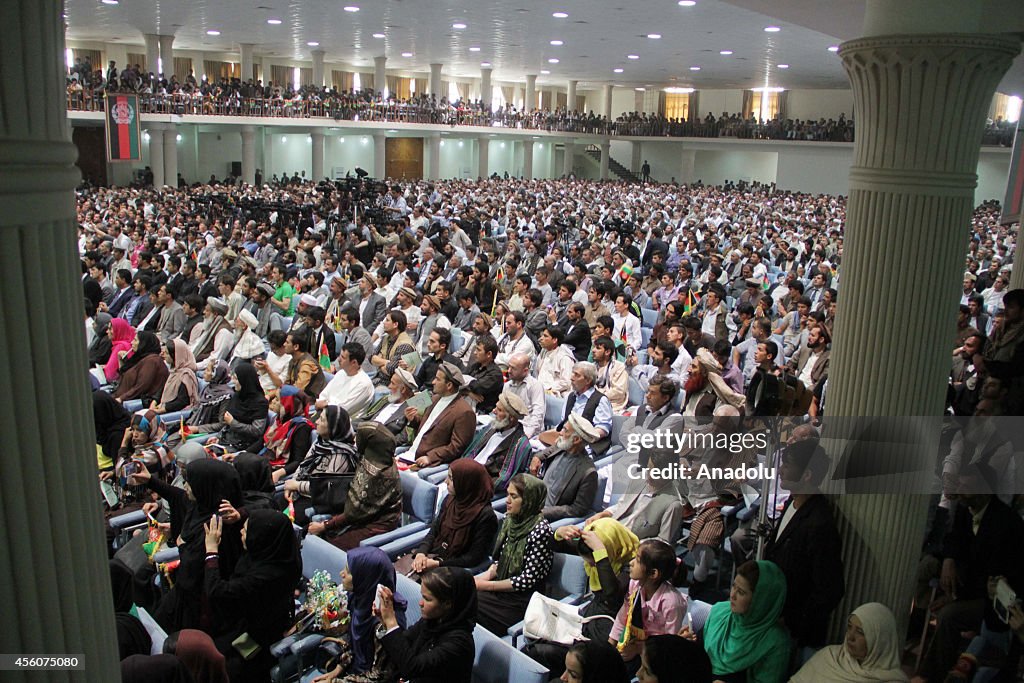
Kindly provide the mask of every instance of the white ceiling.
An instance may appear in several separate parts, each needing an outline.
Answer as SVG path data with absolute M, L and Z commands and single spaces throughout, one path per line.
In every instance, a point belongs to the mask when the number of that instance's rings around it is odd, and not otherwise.
M 849 86 L 838 56 L 826 49 L 858 33 L 864 13 L 864 0 L 696 0 L 696 6 L 680 7 L 675 0 L 225 0 L 121 0 L 118 5 L 102 4 L 100 0 L 65 0 L 69 40 L 113 41 L 142 46 L 142 33 L 174 34 L 176 49 L 234 53 L 239 42 L 255 43 L 255 54 L 298 60 L 310 60 L 309 41 L 318 41 L 327 61 L 372 70 L 374 57 L 386 53 L 389 69 L 427 73 L 431 62 L 443 63 L 445 77 L 479 77 L 481 62 L 492 62 L 495 81 L 524 81 L 526 73 L 552 72 L 538 77 L 539 85 L 563 85 L 567 79 L 577 79 L 581 89 L 602 84 L 684 86 L 703 88 L 743 88 L 769 85 L 790 88 L 844 88 Z M 1018 59 L 1002 90 L 1019 93 L 1024 92 L 1024 59 Z M 769 24 L 782 28 L 777 34 L 763 31 Z M 553 18 L 556 11 L 568 12 L 568 18 Z M 343 10 L 348 5 L 360 7 L 358 13 Z M 463 30 L 451 28 L 458 21 L 468 26 Z M 267 19 L 280 19 L 281 25 L 268 25 Z M 550 46 L 550 40 L 563 40 L 563 46 Z M 208 36 L 207 30 L 220 30 L 220 36 Z M 720 50 L 733 50 L 732 56 L 719 55 Z M 659 40 L 646 37 L 652 32 L 662 36 Z

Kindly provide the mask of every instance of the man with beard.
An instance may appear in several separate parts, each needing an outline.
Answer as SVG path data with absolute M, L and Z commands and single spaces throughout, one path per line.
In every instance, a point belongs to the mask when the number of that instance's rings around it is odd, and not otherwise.
M 451 329 L 451 321 L 440 312 L 441 306 L 438 298 L 434 295 L 427 294 L 423 298 L 420 305 L 421 319 L 416 331 L 414 341 L 417 352 L 425 356 L 428 352 L 429 337 L 435 328 L 446 329 Z
M 221 299 L 209 296 L 204 312 L 203 330 L 196 342 L 192 345 L 191 349 L 197 361 L 197 367 L 199 371 L 205 370 L 207 365 L 225 359 L 233 345 L 234 337 L 231 326 L 224 317 L 227 313 L 228 307 L 227 303 Z
M 957 416 L 968 416 L 973 415 L 979 399 L 983 380 L 973 362 L 974 356 L 980 353 L 985 343 L 985 336 L 977 332 L 966 339 L 963 345 L 954 351 L 952 370 L 951 370 L 948 402 Z
M 688 377 L 684 385 L 686 399 L 682 410 L 684 417 L 711 417 L 718 405 L 728 405 L 736 408 L 744 404 L 745 397 L 733 391 L 725 382 L 721 375 L 722 370 L 719 364 L 707 349 L 701 348 L 691 364 Z
M 397 310 L 390 310 L 383 320 L 383 334 L 376 353 L 371 357 L 371 361 L 378 371 L 373 383 L 379 386 L 385 386 L 390 380 L 390 376 L 399 365 L 404 355 L 414 351 L 412 340 L 406 332 L 406 319 L 404 314 Z
M 274 307 L 270 301 L 274 293 L 274 286 L 267 282 L 260 282 L 252 292 L 253 303 L 256 309 L 254 312 L 257 319 L 257 326 L 254 332 L 262 338 L 266 337 L 270 330 L 271 315 L 274 311 Z
M 974 355 L 974 364 L 980 371 L 999 381 L 1000 387 L 1005 393 L 1000 403 L 1003 415 L 1017 415 L 1024 412 L 1024 345 L 1024 289 L 1017 289 L 1007 293 L 1003 300 L 1005 315 L 1002 325 L 993 325 L 994 331 L 983 353 Z
M 529 463 L 531 447 L 521 422 L 528 413 L 527 405 L 515 394 L 506 391 L 501 394 L 494 409 L 494 419 L 488 427 L 478 432 L 463 454 L 463 458 L 471 458 L 484 465 L 493 481 L 495 497 L 504 495 L 513 476 L 525 471 Z
M 830 339 L 830 335 L 823 325 L 818 325 L 809 331 L 807 345 L 789 362 L 789 369 L 804 385 L 809 391 L 814 392 L 827 375 L 829 363 L 830 352 L 827 348 Z
M 393 374 L 388 386 L 389 393 L 381 397 L 367 407 L 363 416 L 363 421 L 373 421 L 381 424 L 396 437 L 396 443 L 403 445 L 408 442 L 406 432 L 407 420 L 405 414 L 406 403 L 413 396 L 417 389 L 417 383 L 411 373 L 399 367 Z
M 343 407 L 353 420 L 359 418 L 374 396 L 374 384 L 361 367 L 365 359 L 365 351 L 359 343 L 348 342 L 342 348 L 338 361 L 338 371 L 320 393 L 315 405 L 318 410 L 330 405 Z
M 571 413 L 565 422 L 554 445 L 542 462 L 540 468 L 533 469 L 533 473 L 541 477 L 547 488 L 547 496 L 542 513 L 545 519 L 550 521 L 573 517 L 583 517 L 592 509 L 598 485 L 598 474 L 593 461 L 587 451 L 587 447 L 604 438 L 604 433 L 579 414 Z

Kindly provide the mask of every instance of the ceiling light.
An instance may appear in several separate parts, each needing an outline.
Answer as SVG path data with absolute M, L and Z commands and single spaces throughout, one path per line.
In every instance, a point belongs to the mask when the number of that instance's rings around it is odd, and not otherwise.
M 789 68 L 789 64 L 779 64 L 777 65 L 779 69 L 787 69 Z
M 452 24 L 452 28 L 455 29 L 464 29 L 468 27 L 465 23 L 461 23 L 457 22 Z
M 563 19 L 568 17 L 569 16 L 567 13 L 563 12 L 555 12 L 551 15 L 555 18 Z
M 839 47 L 838 45 L 828 46 L 827 50 L 834 53 L 839 51 Z
M 612 70 L 615 73 L 623 73 L 624 69 L 622 68 L 616 68 Z
M 655 33 L 650 33 L 652 34 L 647 34 L 647 38 L 652 39 L 659 39 L 662 37 L 661 34 Z
M 637 60 L 639 59 L 639 55 L 631 54 L 626 56 L 628 57 L 626 58 L 633 60 Z
M 561 46 L 565 43 L 561 40 L 551 40 L 549 45 L 556 46 Z
M 688 68 L 691 71 L 700 71 L 702 67 L 698 66 L 692 66 Z
M 733 50 L 720 50 L 719 54 L 724 56 L 728 56 L 733 54 Z
M 490 67 L 492 63 L 488 62 L 481 62 L 481 67 Z
M 555 64 L 559 63 L 559 59 L 555 58 L 550 58 L 546 61 L 551 64 Z
M 403 57 L 408 58 L 413 56 L 413 53 L 409 52 L 402 52 L 401 55 Z
M 274 25 L 278 25 L 282 24 L 282 20 L 278 19 L 268 19 L 266 24 Z
M 356 12 L 360 11 L 360 8 L 356 6 L 346 6 L 342 9 L 347 12 Z
M 684 7 L 691 7 L 696 5 L 696 4 L 695 0 L 679 0 L 678 5 Z
M 481 50 L 481 48 L 477 46 L 472 46 L 474 47 L 469 47 L 469 51 L 472 52 L 480 52 Z
M 752 92 L 757 92 L 776 93 L 783 92 L 785 89 L 781 87 L 760 87 L 756 88 L 751 88 Z
M 209 30 L 205 33 L 210 36 L 217 36 L 221 35 L 221 32 L 217 30 Z
M 104 4 L 111 5 L 115 5 L 119 4 L 119 0 L 102 0 L 103 5 Z
M 320 43 L 316 41 L 309 41 L 308 43 L 307 41 L 307 46 L 312 47 L 317 47 L 321 44 Z
M 551 71 L 546 69 L 542 69 L 539 73 L 542 75 L 550 75 Z
M 646 90 L 646 88 L 642 87 L 637 87 L 636 86 L 635 91 L 641 92 L 645 92 Z
M 664 92 L 674 94 L 687 94 L 692 93 L 696 90 L 694 88 L 674 87 L 669 87 L 664 89 Z
M 764 31 L 767 32 L 773 33 L 781 31 L 781 28 L 777 26 L 768 26 L 764 28 Z
M 378 39 L 382 39 L 386 37 L 386 35 L 382 33 L 376 33 L 372 34 L 372 37 Z

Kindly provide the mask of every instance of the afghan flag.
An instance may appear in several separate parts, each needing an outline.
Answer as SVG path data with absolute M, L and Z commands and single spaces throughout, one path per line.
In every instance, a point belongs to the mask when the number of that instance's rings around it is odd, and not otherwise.
M 129 94 L 106 94 L 105 123 L 108 161 L 114 162 L 121 161 L 141 161 L 141 124 L 137 96 Z
M 625 283 L 628 279 L 634 272 L 634 268 L 628 264 L 624 263 L 617 272 L 617 276 L 620 278 L 620 282 Z
M 684 304 L 684 315 L 688 315 L 694 312 L 700 301 L 700 296 L 691 290 L 688 289 L 685 303 Z
M 765 293 L 771 288 L 771 284 L 769 279 L 767 275 L 764 275 L 762 282 L 762 288 Z
M 321 342 L 319 353 L 319 364 L 325 371 L 329 371 L 331 366 L 330 361 L 328 350 L 325 342 Z

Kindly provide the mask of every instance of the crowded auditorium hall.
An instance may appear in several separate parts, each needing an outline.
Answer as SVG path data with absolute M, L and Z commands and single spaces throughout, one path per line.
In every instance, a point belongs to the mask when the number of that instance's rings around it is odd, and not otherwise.
M 448 2 L 381 0 L 372 4 L 102 0 L 9 0 L 0 9 L 7 30 L 0 69 L 0 193 L 5 293 L 3 324 L 6 447 L 0 454 L 5 553 L 0 553 L 0 679 L 116 683 L 548 683 L 1014 683 L 1024 677 L 1024 265 L 1015 255 L 1024 203 L 1024 6 L 1017 0 L 853 0 L 838 2 L 711 0 Z

